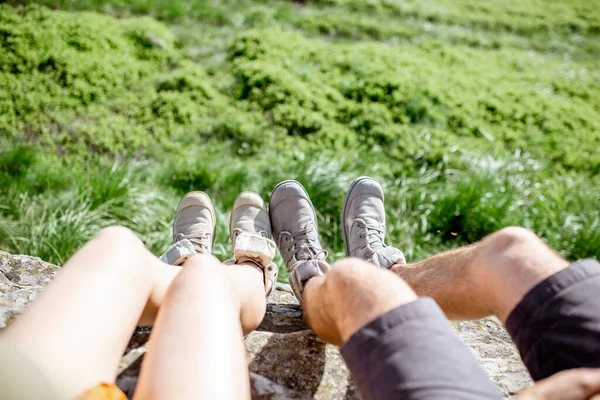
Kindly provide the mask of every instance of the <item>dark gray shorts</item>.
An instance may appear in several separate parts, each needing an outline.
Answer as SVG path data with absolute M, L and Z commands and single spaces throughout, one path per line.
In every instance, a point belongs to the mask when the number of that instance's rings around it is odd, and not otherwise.
M 497 388 L 480 366 L 472 352 L 459 338 L 436 303 L 431 298 L 421 298 L 416 301 L 388 312 L 359 330 L 340 349 L 361 393 L 368 399 L 487 399 L 502 398 Z M 575 263 L 535 286 L 523 299 L 508 317 L 506 326 L 534 380 L 542 379 L 562 370 L 583 367 L 600 367 L 600 263 L 590 259 Z

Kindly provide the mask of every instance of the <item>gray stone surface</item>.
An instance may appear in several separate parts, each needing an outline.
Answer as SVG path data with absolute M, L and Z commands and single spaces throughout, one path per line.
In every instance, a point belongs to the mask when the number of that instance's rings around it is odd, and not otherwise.
M 33 300 L 40 289 L 50 281 L 59 268 L 49 263 L 44 262 L 38 258 L 26 256 L 12 255 L 1 251 L 0 256 L 0 331 L 10 324 L 15 316 L 22 312 L 26 304 Z
M 295 297 L 280 284 L 270 297 L 265 318 L 260 327 L 245 338 L 246 347 L 250 370 L 284 386 L 305 394 L 308 398 L 323 399 L 358 398 L 354 386 L 349 379 L 349 373 L 336 347 L 325 343 L 316 337 L 303 322 L 301 310 Z
M 462 340 L 471 348 L 488 374 L 498 386 L 505 396 L 510 396 L 533 384 L 530 376 L 522 362 L 520 356 L 509 335 L 498 319 L 494 318 L 486 318 L 476 321 L 470 321 L 452 322 Z
M 259 328 L 244 339 L 248 358 L 253 399 L 360 399 L 350 379 L 348 371 L 336 347 L 328 345 L 317 338 L 303 322 L 301 309 L 288 286 L 279 284 L 270 297 L 265 318 Z M 452 323 L 462 340 L 471 347 L 484 368 L 506 396 L 514 394 L 532 383 L 509 336 L 498 320 L 493 317 L 476 321 Z M 25 256 L 13 256 L 0 251 L 0 330 L 6 327 L 53 277 L 59 268 L 37 258 Z M 140 328 L 134 334 L 119 367 L 118 385 L 131 397 L 135 387 L 150 331 L 146 328 Z

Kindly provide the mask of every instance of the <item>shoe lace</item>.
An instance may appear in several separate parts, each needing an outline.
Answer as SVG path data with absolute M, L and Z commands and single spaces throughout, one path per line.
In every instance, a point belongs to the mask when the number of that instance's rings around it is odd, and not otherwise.
M 188 235 L 182 234 L 177 234 L 175 242 L 185 239 L 189 240 L 193 245 L 196 251 L 199 252 L 206 253 L 211 252 L 207 243 L 210 241 L 210 233 L 202 233 L 198 234 L 192 234 Z
M 360 235 L 366 239 L 366 243 L 363 247 L 369 246 L 373 251 L 378 250 L 386 247 L 384 242 L 385 228 L 382 224 L 376 225 L 372 224 L 368 224 L 361 220 L 357 220 L 359 228 L 365 229 L 365 233 L 362 235 Z
M 285 232 L 283 233 L 291 238 L 291 244 L 287 248 L 288 258 L 290 259 L 294 256 L 298 261 L 321 260 L 326 260 L 328 253 L 326 250 L 320 249 L 320 245 L 315 235 L 311 235 L 315 230 L 314 226 L 311 225 L 295 233 Z
M 236 228 L 233 230 L 233 234 L 234 238 L 237 238 L 243 231 L 243 230 L 239 228 Z M 263 230 L 256 232 L 260 235 L 265 238 L 269 238 L 269 234 L 264 230 Z

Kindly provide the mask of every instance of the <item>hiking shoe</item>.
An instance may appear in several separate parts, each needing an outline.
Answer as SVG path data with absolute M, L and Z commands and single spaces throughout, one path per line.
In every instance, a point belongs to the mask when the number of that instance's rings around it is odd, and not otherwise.
M 268 212 L 262 199 L 258 194 L 251 192 L 242 192 L 235 200 L 230 219 L 230 235 L 233 245 L 233 258 L 223 264 L 238 264 L 244 262 L 251 262 L 263 271 L 266 295 L 269 295 L 277 281 L 278 268 L 272 261 L 276 252 L 275 242 L 271 238 L 271 226 Z
M 212 247 L 214 242 L 216 227 L 216 223 L 214 209 L 211 200 L 204 192 L 198 191 L 193 191 L 185 195 L 180 202 L 178 206 L 173 225 L 173 240 L 176 245 L 180 242 L 186 240 L 190 242 L 196 253 L 211 254 Z
M 327 253 L 322 247 L 319 240 L 316 214 L 311 201 L 305 189 L 297 181 L 289 180 L 280 183 L 274 188 L 271 195 L 269 209 L 272 229 L 276 242 L 289 274 L 289 282 L 298 300 L 302 304 L 302 295 L 306 282 L 311 278 L 325 273 L 331 268 L 325 261 Z
M 177 242 L 167 249 L 165 253 L 161 255 L 159 259 L 163 262 L 168 264 L 173 265 L 179 266 L 185 263 L 188 258 L 196 254 L 196 251 L 192 243 L 188 239 L 184 239 Z
M 344 201 L 341 217 L 342 231 L 346 256 L 365 259 L 380 267 L 389 268 L 397 263 L 404 264 L 405 258 L 402 252 L 395 248 L 385 245 L 384 241 L 386 229 L 385 222 L 384 195 L 381 185 L 371 177 L 360 177 L 353 181 Z

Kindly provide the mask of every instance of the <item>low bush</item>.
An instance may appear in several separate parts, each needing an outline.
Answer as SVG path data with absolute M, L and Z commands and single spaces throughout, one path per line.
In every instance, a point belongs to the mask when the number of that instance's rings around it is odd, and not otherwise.
M 385 186 L 389 241 L 402 249 L 410 261 L 477 240 L 504 226 L 520 225 L 534 230 L 567 259 L 600 255 L 599 212 L 600 135 L 597 34 L 600 17 L 590 3 L 578 0 L 544 5 L 533 1 L 481 4 L 435 0 L 427 8 L 417 1 L 398 2 L 340 0 L 293 2 L 281 0 L 251 1 L 127 2 L 42 0 L 59 11 L 37 6 L 0 5 L 0 249 L 40 256 L 61 264 L 102 227 L 120 223 L 136 231 L 156 255 L 170 243 L 170 226 L 179 197 L 189 190 L 205 190 L 215 202 L 218 224 L 215 254 L 223 259 L 229 256 L 228 213 L 239 191 L 255 190 L 267 201 L 272 187 L 283 179 L 297 179 L 307 188 L 317 209 L 321 236 L 333 260 L 344 254 L 338 221 L 345 190 L 356 176 L 373 175 Z M 163 20 L 134 15 L 148 13 Z M 98 11 L 71 12 L 72 8 Z

